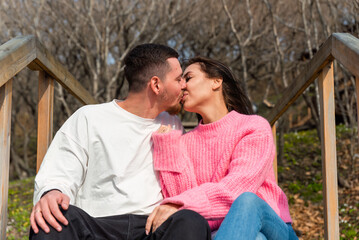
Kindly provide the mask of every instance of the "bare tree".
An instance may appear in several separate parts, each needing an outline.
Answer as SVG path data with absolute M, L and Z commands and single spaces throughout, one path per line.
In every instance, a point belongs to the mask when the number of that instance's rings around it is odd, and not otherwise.
M 277 0 L 248 0 L 244 1 L 226 0 L 219 1 L 213 0 L 160 0 L 156 1 L 146 0 L 81 0 L 77 1 L 69 0 L 58 1 L 44 0 L 25 1 L 17 0 L 0 0 L 0 42 L 4 42 L 15 36 L 31 34 L 36 36 L 82 84 L 101 102 L 109 101 L 114 98 L 122 98 L 126 96 L 128 87 L 123 74 L 123 59 L 130 49 L 137 44 L 151 42 L 166 44 L 178 50 L 182 60 L 198 55 L 215 58 L 228 64 L 243 85 L 251 99 L 259 108 L 259 114 L 265 115 L 275 103 L 285 88 L 290 85 L 327 37 L 334 31 L 349 32 L 358 37 L 359 29 L 359 0 L 299 0 L 295 1 Z M 34 156 L 33 142 L 36 137 L 36 87 L 36 76 L 25 73 L 17 76 L 15 80 L 21 84 L 15 86 L 13 126 L 18 135 L 13 135 L 12 165 L 16 176 L 33 174 L 24 170 L 28 165 L 33 166 Z M 352 89 L 354 78 L 337 63 L 335 69 L 337 108 L 346 125 L 356 126 L 355 111 L 355 96 Z M 55 130 L 81 105 L 57 83 L 55 94 Z M 312 118 L 307 122 L 318 127 L 319 119 L 315 86 L 311 86 L 307 93 L 288 111 L 295 123 L 310 106 Z M 189 114 L 182 114 L 182 118 L 187 121 L 192 121 L 196 116 Z M 22 118 L 26 114 L 30 116 L 25 125 Z

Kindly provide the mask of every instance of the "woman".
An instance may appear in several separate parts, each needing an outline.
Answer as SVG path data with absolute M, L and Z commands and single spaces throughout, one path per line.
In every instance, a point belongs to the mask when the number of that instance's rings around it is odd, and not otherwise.
M 182 101 L 185 110 L 199 114 L 202 120 L 195 129 L 183 135 L 180 131 L 171 131 L 166 127 L 162 127 L 158 132 L 153 134 L 154 150 L 154 167 L 159 173 L 161 185 L 165 199 L 162 203 L 175 205 L 182 209 L 189 209 L 197 212 L 207 219 L 212 231 L 219 229 L 215 239 L 297 239 L 291 225 L 291 220 L 286 196 L 276 183 L 272 166 L 275 150 L 270 124 L 264 118 L 252 114 L 251 104 L 244 92 L 238 84 L 229 68 L 216 60 L 199 57 L 190 60 L 188 65 L 184 72 L 186 84 Z

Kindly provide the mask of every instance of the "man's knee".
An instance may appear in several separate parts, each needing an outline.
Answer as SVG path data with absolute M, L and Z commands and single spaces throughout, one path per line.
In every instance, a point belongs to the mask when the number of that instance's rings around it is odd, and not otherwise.
M 183 239 L 190 240 L 207 239 L 211 239 L 210 228 L 207 221 L 199 214 L 193 211 L 189 210 L 181 210 L 175 213 L 156 230 L 154 239 Z
M 182 225 L 182 226 L 186 226 L 192 228 L 197 228 L 197 229 L 201 228 L 205 229 L 210 227 L 209 226 L 207 220 L 197 212 L 190 210 L 184 209 L 175 213 L 172 217 L 173 217 L 173 221 Z
M 84 215 L 86 215 L 86 212 L 85 212 L 81 209 L 75 206 L 71 205 L 70 204 L 67 210 L 65 210 L 60 207 L 60 209 L 65 218 L 69 221 L 67 222 L 71 222 L 71 221 L 83 216 Z
M 44 239 L 66 239 L 66 237 L 73 228 L 73 226 L 67 227 L 70 225 L 75 221 L 80 218 L 86 213 L 82 210 L 77 207 L 70 205 L 67 210 L 65 210 L 60 207 L 60 210 L 64 216 L 68 221 L 68 226 L 64 226 L 63 224 L 59 222 L 59 223 L 62 227 L 62 231 L 59 232 L 54 228 L 47 223 L 50 229 L 50 233 L 45 233 L 39 226 L 39 231 L 36 235 L 32 229 L 32 227 L 30 230 L 29 239 L 33 240 Z

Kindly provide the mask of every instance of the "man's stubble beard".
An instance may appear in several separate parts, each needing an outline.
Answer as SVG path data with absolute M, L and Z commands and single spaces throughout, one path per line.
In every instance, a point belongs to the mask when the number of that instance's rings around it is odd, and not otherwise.
M 182 109 L 182 105 L 179 103 L 175 104 L 177 105 L 172 106 L 165 110 L 171 115 L 175 115 L 178 114 L 181 110 Z
M 183 95 L 183 92 L 181 92 L 181 93 L 177 100 L 178 101 L 175 105 L 168 107 L 165 111 L 169 113 L 170 115 L 174 115 L 178 114 L 181 110 L 182 109 L 182 105 L 181 105 L 180 101 Z M 162 101 L 168 101 L 168 97 L 167 92 L 166 90 L 162 96 Z

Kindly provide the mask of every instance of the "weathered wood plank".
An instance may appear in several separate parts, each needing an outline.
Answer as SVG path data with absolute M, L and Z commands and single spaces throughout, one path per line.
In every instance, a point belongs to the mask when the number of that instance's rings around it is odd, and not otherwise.
M 36 58 L 36 44 L 34 36 L 27 36 L 25 37 L 19 37 L 12 39 L 0 46 L 0 86 L 4 85 L 7 81 L 13 77 L 30 63 Z
M 331 55 L 332 41 L 333 36 L 330 36 L 323 45 L 310 61 L 306 65 L 299 75 L 292 83 L 283 93 L 283 97 L 278 101 L 273 109 L 266 118 L 272 126 L 279 118 L 288 108 L 304 91 L 318 76 L 322 68 L 328 64 L 329 62 L 333 60 L 333 56 Z
M 38 117 L 37 140 L 37 172 L 41 165 L 43 159 L 50 144 L 52 139 L 53 129 L 53 113 L 54 91 L 54 81 L 44 70 L 39 72 L 38 97 Z
M 359 66 L 358 68 L 359 60 L 359 40 L 355 37 L 348 33 L 333 33 L 332 54 L 337 61 L 338 61 L 355 76 L 359 76 Z
M 1 172 L 0 181 L 1 188 L 0 197 L 1 200 L 0 205 L 0 240 L 6 240 L 7 215 L 8 189 L 9 177 L 10 148 L 11 121 L 11 115 L 12 93 L 12 80 L 9 80 L 4 86 L 0 87 L 0 168 Z
M 39 66 L 56 80 L 66 89 L 73 95 L 83 103 L 86 104 L 91 104 L 98 103 L 96 99 L 81 85 L 81 83 L 76 80 L 71 73 L 70 73 L 63 67 L 61 63 L 57 61 L 43 45 L 36 39 L 36 58 L 35 63 Z
M 82 103 L 87 104 L 98 103 L 94 97 L 66 70 L 34 36 L 16 37 L 0 46 L 0 86 L 4 85 L 6 82 L 27 66 L 33 70 L 37 70 L 41 69 L 44 70 L 67 89 L 70 93 L 80 100 Z
M 357 107 L 357 117 L 358 131 L 357 129 L 358 135 L 358 140 L 359 138 L 359 75 L 357 76 L 356 77 L 356 91 L 357 103 L 356 101 Z
M 322 164 L 323 187 L 324 205 L 325 239 L 333 240 L 339 239 L 339 226 L 338 203 L 337 169 L 336 146 L 335 109 L 334 86 L 333 61 L 323 68 L 323 70 L 319 77 L 320 107 L 321 136 Z
M 275 146 L 275 154 L 273 162 L 273 167 L 276 181 L 278 184 L 278 180 L 277 165 L 277 149 L 276 132 L 276 125 L 275 122 L 272 126 L 272 130 L 273 138 Z

